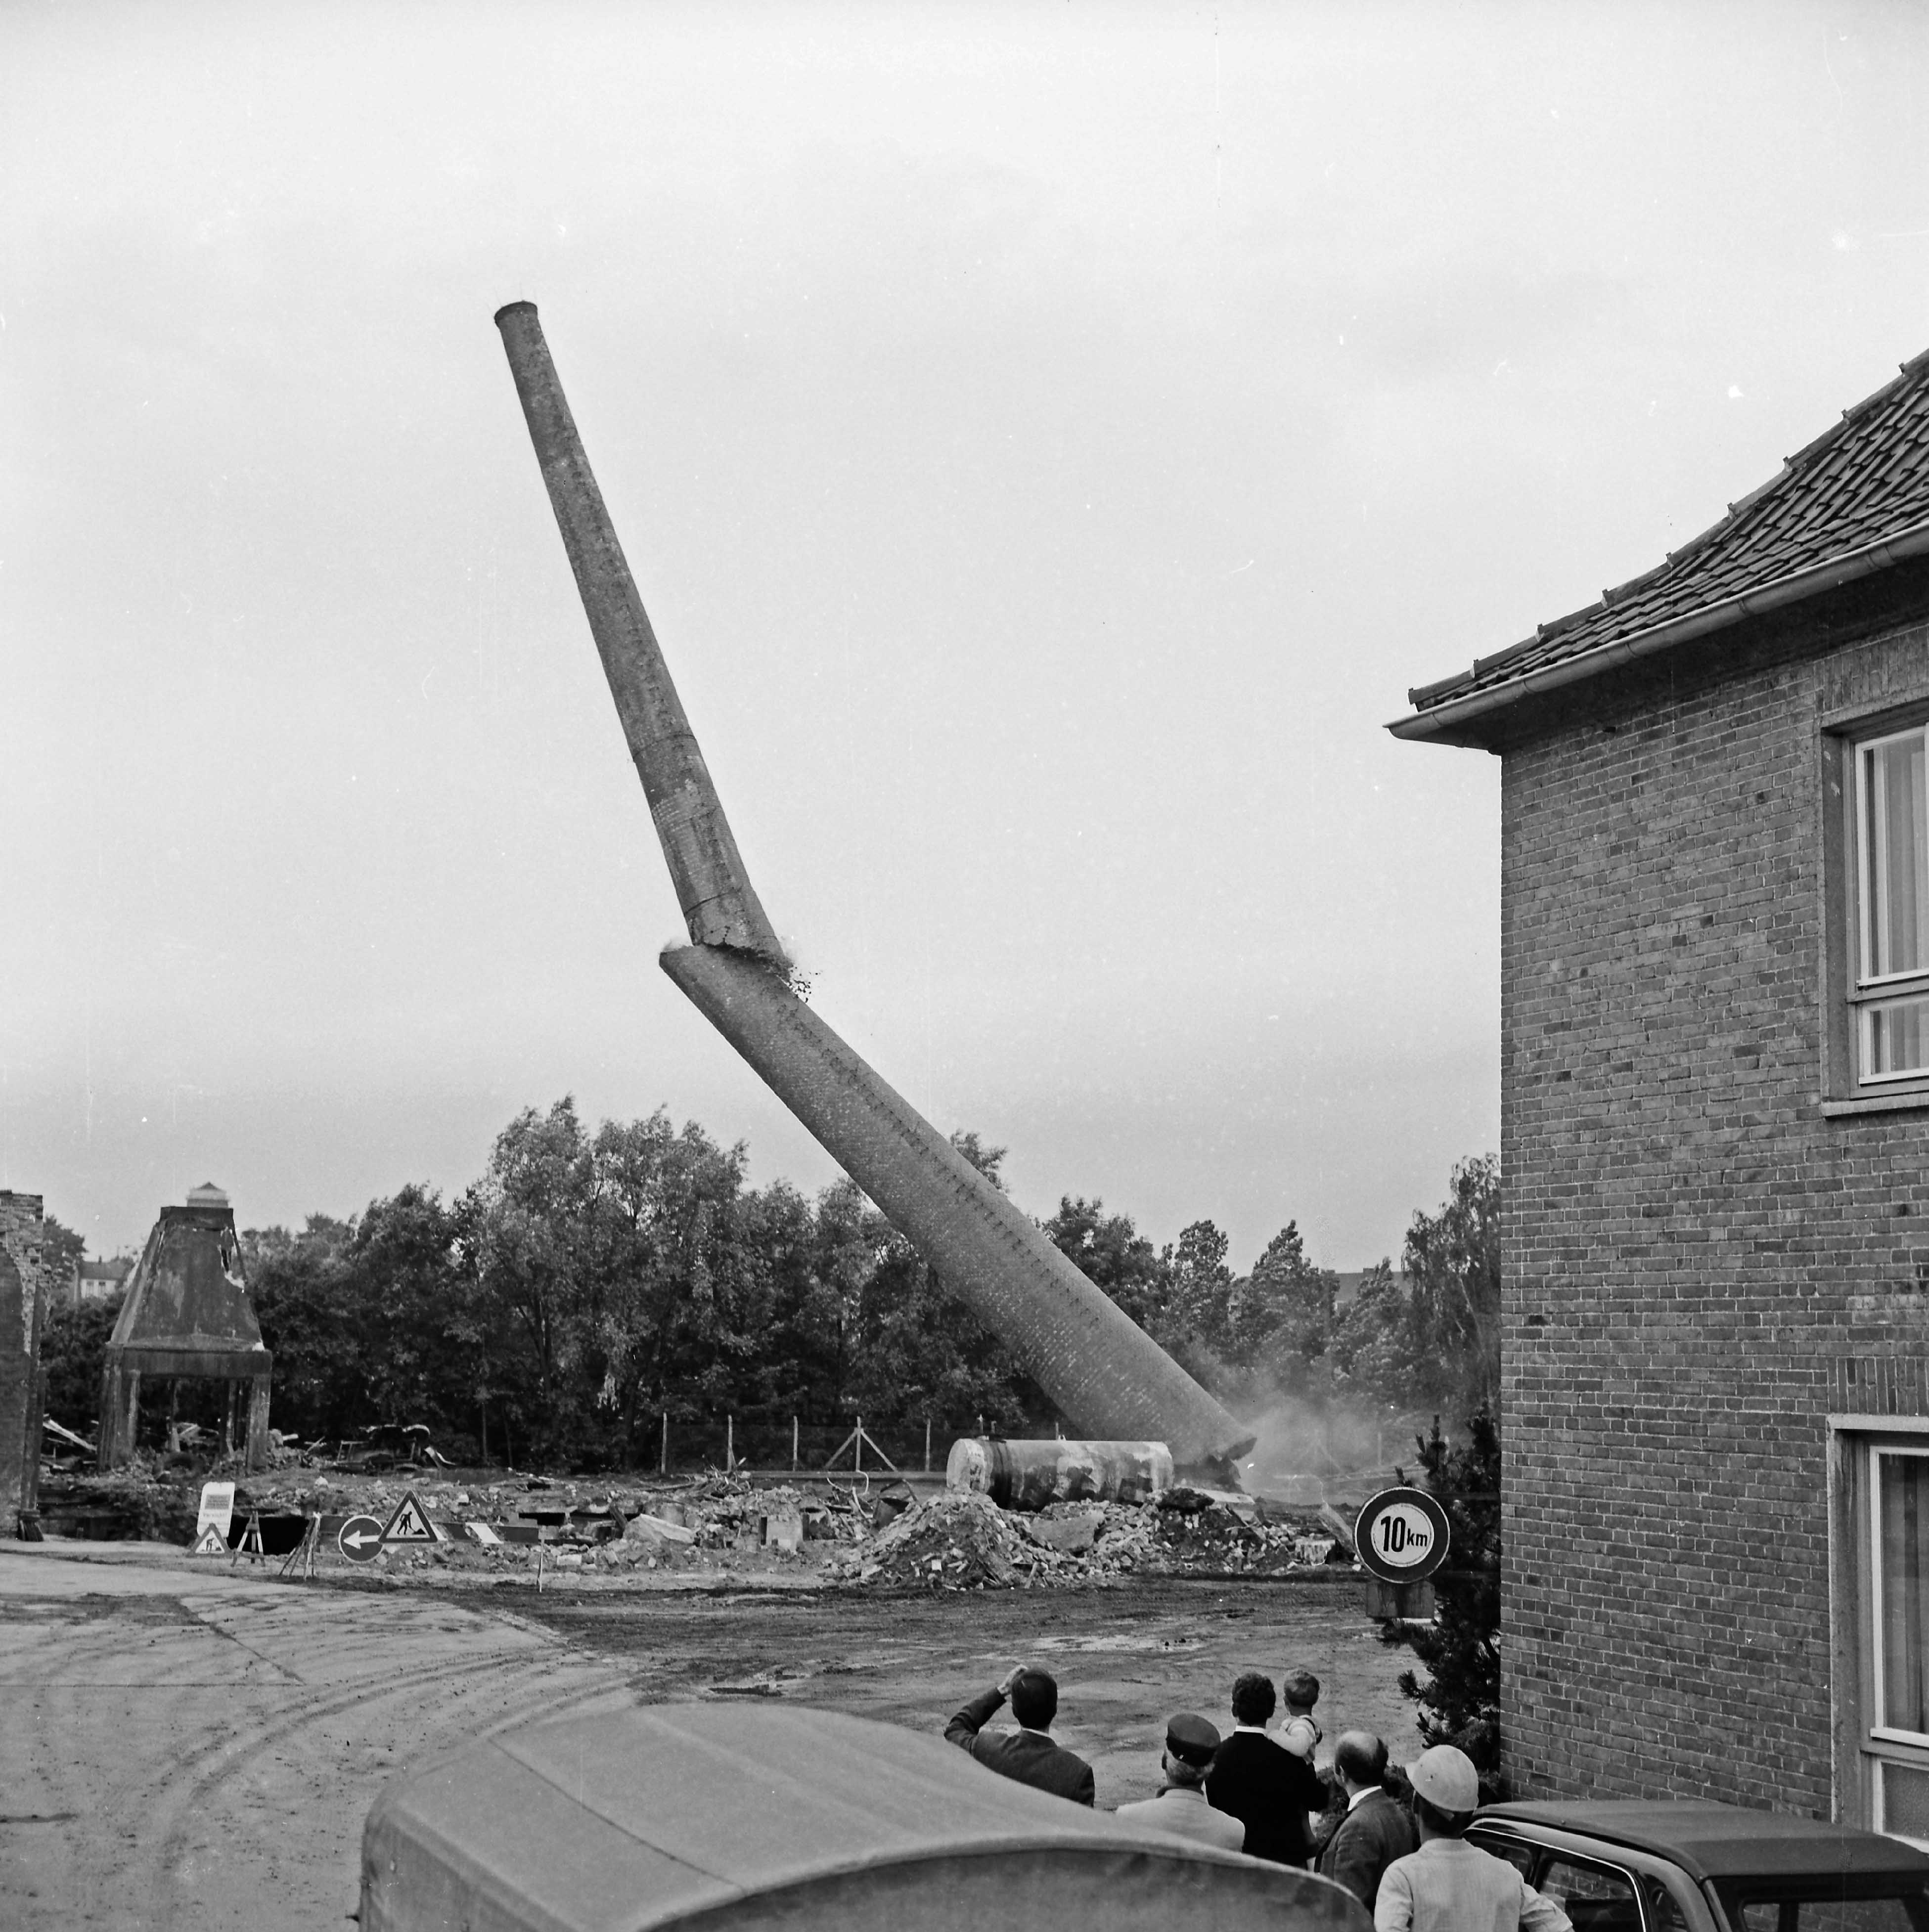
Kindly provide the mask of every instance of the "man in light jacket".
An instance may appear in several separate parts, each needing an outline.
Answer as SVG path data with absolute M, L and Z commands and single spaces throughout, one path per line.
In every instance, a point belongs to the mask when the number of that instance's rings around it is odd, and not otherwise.
M 1438 1744 L 1406 1768 L 1414 1791 L 1414 1817 L 1420 1842 L 1418 1850 L 1387 1865 L 1373 1907 L 1376 1932 L 1573 1932 L 1571 1922 L 1560 1906 L 1531 1888 L 1515 1866 L 1466 1842 L 1465 1835 L 1479 1803 L 1478 1777 L 1471 1760 L 1455 1747 Z
M 1155 1798 L 1120 1806 L 1115 1814 L 1120 1822 L 1190 1838 L 1236 1852 L 1243 1849 L 1246 1826 L 1237 1818 L 1209 1804 L 1204 1787 L 1206 1774 L 1221 1742 L 1216 1728 L 1198 1714 L 1182 1712 L 1168 1720 L 1161 1765 L 1165 1781 Z

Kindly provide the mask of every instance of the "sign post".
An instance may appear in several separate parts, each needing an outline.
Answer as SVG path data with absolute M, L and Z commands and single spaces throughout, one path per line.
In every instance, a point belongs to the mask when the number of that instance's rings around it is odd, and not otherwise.
M 1450 1525 L 1438 1500 L 1426 1491 L 1405 1485 L 1379 1491 L 1362 1507 L 1354 1527 L 1356 1555 L 1369 1575 L 1366 1606 L 1369 1615 L 1383 1620 L 1430 1621 L 1434 1612 L 1433 1593 L 1427 1582 L 1446 1560 L 1450 1546 Z

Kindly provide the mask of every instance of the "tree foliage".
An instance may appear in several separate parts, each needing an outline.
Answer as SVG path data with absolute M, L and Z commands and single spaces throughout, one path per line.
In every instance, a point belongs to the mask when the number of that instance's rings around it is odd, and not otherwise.
M 75 1268 L 85 1257 L 86 1238 L 50 1214 L 44 1217 L 40 1244 L 40 1262 L 44 1278 L 59 1288 L 71 1281 Z
M 1447 1566 L 1434 1580 L 1438 1613 L 1432 1623 L 1385 1623 L 1381 1641 L 1409 1648 L 1429 1674 L 1423 1683 L 1413 1670 L 1403 1671 L 1397 1682 L 1403 1694 L 1420 1705 L 1418 1727 L 1426 1744 L 1451 1744 L 1465 1751 L 1480 1774 L 1483 1802 L 1506 1796 L 1501 1778 L 1500 1684 L 1501 1435 L 1494 1413 L 1483 1406 L 1467 1418 L 1467 1441 L 1456 1444 L 1443 1436 L 1436 1417 L 1429 1436 L 1418 1440 L 1423 1484 L 1446 1510 L 1451 1542 Z
M 783 1181 L 750 1186 L 743 1145 L 722 1146 L 693 1122 L 677 1126 L 665 1112 L 590 1128 L 566 1096 L 545 1109 L 525 1108 L 497 1135 L 482 1175 L 452 1201 L 413 1183 L 346 1220 L 316 1214 L 299 1227 L 247 1230 L 242 1250 L 266 1342 L 275 1354 L 275 1421 L 305 1439 L 351 1438 L 371 1424 L 425 1423 L 446 1451 L 604 1466 L 651 1460 L 663 1421 L 788 1430 L 790 1421 L 843 1430 L 861 1414 L 871 1430 L 1050 1432 L 1068 1420 L 855 1185 L 842 1179 L 810 1200 Z M 1098 1198 L 1064 1196 L 1041 1231 L 1134 1322 L 1235 1408 L 1253 1411 L 1284 1396 L 1478 1405 L 1497 1380 L 1498 1174 L 1492 1158 L 1460 1162 L 1439 1212 L 1414 1214 L 1398 1274 L 1384 1262 L 1348 1300 L 1289 1220 L 1245 1274 L 1233 1269 L 1224 1232 L 1198 1219 L 1161 1249 Z M 93 1418 L 106 1327 L 98 1304 L 52 1323 L 47 1342 L 53 1412 L 77 1428 Z M 951 1136 L 956 1151 L 1002 1192 L 1005 1150 L 967 1130 Z M 50 1221 L 76 1255 L 82 1243 Z
M 840 1180 L 811 1202 L 783 1181 L 759 1190 L 745 1184 L 744 1148 L 720 1146 L 694 1123 L 677 1128 L 665 1112 L 590 1130 L 566 1096 L 545 1111 L 524 1109 L 497 1137 L 483 1175 L 452 1204 L 413 1184 L 346 1222 L 314 1216 L 301 1231 L 250 1230 L 243 1246 L 265 1336 L 276 1355 L 275 1420 L 303 1437 L 350 1438 L 372 1422 L 425 1423 L 446 1452 L 509 1454 L 590 1467 L 647 1461 L 663 1420 L 840 1425 L 861 1414 L 871 1429 L 974 1428 L 979 1416 L 1007 1429 L 1051 1428 L 1051 1406 L 857 1187 Z M 953 1144 L 997 1186 L 1003 1151 L 964 1132 Z
M 49 1310 L 41 1340 L 41 1366 L 44 1379 L 45 1413 L 69 1429 L 88 1432 L 99 1406 L 106 1346 L 122 1306 L 121 1296 L 84 1302 L 77 1310 L 62 1298 Z

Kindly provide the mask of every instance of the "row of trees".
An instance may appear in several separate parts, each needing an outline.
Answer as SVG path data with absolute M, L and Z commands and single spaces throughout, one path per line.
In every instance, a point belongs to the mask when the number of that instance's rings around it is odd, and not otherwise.
M 958 1432 L 984 1420 L 1008 1432 L 1050 1432 L 1059 1420 L 1042 1393 L 849 1180 L 808 1199 L 785 1183 L 747 1186 L 743 1145 L 722 1148 L 694 1123 L 676 1130 L 665 1113 L 590 1130 L 568 1099 L 519 1115 L 497 1138 L 485 1175 L 451 1202 L 413 1184 L 347 1222 L 315 1214 L 299 1229 L 248 1230 L 243 1251 L 265 1337 L 276 1356 L 276 1424 L 308 1438 L 350 1436 L 373 1421 L 425 1422 L 447 1450 L 608 1466 L 651 1460 L 661 1426 L 735 1414 L 746 1430 L 798 1416 L 808 1425 Z M 1246 1276 L 1231 1272 L 1224 1233 L 1202 1220 L 1161 1250 L 1098 1200 L 1063 1199 L 1042 1231 L 1136 1321 L 1230 1402 L 1247 1406 L 1277 1394 L 1371 1399 L 1464 1413 L 1491 1395 L 1498 1366 L 1497 1171 L 1489 1159 L 1462 1162 L 1438 1214 L 1415 1215 L 1398 1272 L 1384 1262 L 1349 1299 L 1288 1224 Z M 74 1424 L 93 1414 L 103 1316 L 62 1315 L 48 1337 L 50 1412 Z M 960 1132 L 953 1144 L 1001 1190 L 1003 1150 Z

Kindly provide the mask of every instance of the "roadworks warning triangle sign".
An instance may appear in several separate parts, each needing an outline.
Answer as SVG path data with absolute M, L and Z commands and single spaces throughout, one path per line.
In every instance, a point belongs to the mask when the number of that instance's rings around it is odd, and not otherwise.
M 389 1544 L 433 1544 L 438 1540 L 425 1511 L 412 1490 L 406 1493 L 383 1531 L 383 1541 Z
M 193 1553 L 197 1556 L 227 1556 L 230 1553 L 227 1543 L 219 1529 L 212 1523 L 203 1529 L 194 1546 Z

